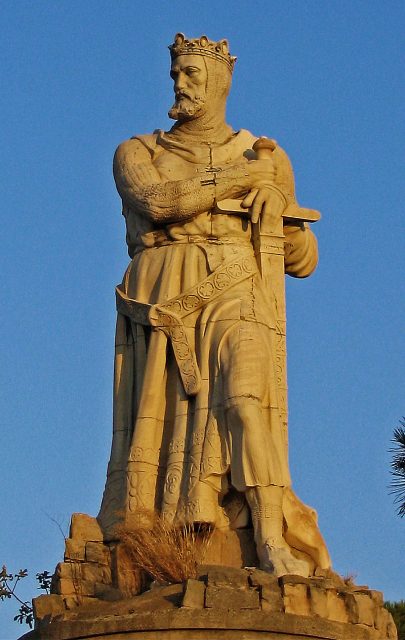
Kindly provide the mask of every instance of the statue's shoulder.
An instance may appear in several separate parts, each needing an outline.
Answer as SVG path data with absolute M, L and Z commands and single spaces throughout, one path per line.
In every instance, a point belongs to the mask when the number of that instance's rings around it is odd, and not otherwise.
M 157 133 L 149 134 L 134 136 L 120 143 L 117 148 L 114 155 L 114 167 L 120 166 L 130 163 L 135 163 L 148 162 L 153 157 L 156 147 Z

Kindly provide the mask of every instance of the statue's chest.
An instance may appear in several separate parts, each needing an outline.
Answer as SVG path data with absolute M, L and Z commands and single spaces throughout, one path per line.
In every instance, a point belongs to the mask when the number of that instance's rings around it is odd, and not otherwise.
M 185 158 L 181 157 L 174 153 L 170 152 L 164 150 L 153 159 L 153 164 L 158 171 L 162 178 L 169 181 L 182 180 L 195 177 L 199 173 L 205 173 L 206 169 L 210 169 L 210 156 L 208 148 L 206 154 L 202 153 L 196 162 L 194 157 L 193 161 L 189 161 Z

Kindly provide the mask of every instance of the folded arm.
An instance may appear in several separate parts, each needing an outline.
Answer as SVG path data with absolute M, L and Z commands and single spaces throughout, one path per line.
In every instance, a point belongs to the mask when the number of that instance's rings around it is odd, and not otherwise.
M 158 171 L 153 165 L 148 151 L 137 139 L 131 139 L 121 144 L 116 151 L 114 159 L 114 176 L 118 192 L 126 205 L 142 214 L 155 223 L 165 224 L 185 220 L 212 208 L 216 201 L 226 198 L 242 198 L 250 191 L 252 181 L 247 168 L 248 163 L 242 163 L 226 168 L 214 175 L 208 174 L 182 180 L 163 181 Z

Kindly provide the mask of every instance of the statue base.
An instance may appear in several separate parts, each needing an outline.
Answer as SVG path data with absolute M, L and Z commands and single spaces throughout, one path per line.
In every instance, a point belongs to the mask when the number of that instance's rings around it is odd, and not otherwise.
M 278 578 L 255 568 L 238 569 L 214 565 L 202 566 L 197 579 L 190 579 L 181 584 L 157 586 L 139 595 L 114 602 L 95 602 L 80 605 L 68 612 L 45 616 L 37 621 L 35 630 L 23 636 L 20 640 L 88 640 L 96 638 L 100 640 L 253 640 L 258 639 L 299 640 L 397 640 L 397 633 L 391 615 L 383 606 L 382 593 L 346 583 L 332 573 L 327 577 L 304 578 L 300 576 L 289 575 Z
M 66 541 L 65 561 L 57 566 L 53 579 L 50 595 L 43 595 L 33 600 L 35 628 L 19 640 L 89 640 L 96 637 L 100 640 L 222 640 L 252 640 L 258 638 L 286 640 L 397 640 L 397 632 L 390 613 L 384 608 L 382 593 L 343 579 L 331 570 L 316 570 L 314 575 L 308 578 L 296 575 L 286 575 L 279 578 L 258 569 L 252 531 L 248 529 L 236 531 L 215 531 L 205 559 L 206 564 L 201 566 L 196 577 L 177 584 L 157 585 L 148 583 L 143 573 L 128 564 L 125 550 L 119 542 L 105 542 L 96 519 L 82 514 L 74 514 L 69 537 Z

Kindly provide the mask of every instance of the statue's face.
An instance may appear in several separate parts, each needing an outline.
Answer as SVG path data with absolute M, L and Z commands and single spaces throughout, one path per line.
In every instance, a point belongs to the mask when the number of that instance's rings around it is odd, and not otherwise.
M 203 113 L 207 95 L 207 83 L 208 77 L 207 66 L 204 57 L 200 55 L 181 55 L 173 60 L 171 67 L 171 76 L 174 82 L 175 102 L 169 112 L 169 116 L 174 119 L 181 120 L 189 120 L 199 116 Z

